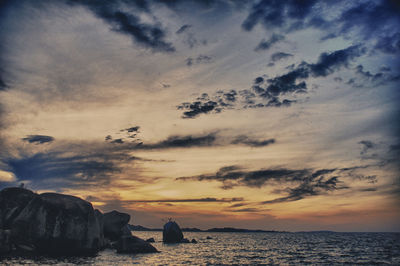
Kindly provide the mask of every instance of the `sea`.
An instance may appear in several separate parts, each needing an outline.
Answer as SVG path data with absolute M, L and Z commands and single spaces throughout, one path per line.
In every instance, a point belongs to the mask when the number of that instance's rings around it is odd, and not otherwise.
M 198 243 L 162 244 L 162 231 L 134 231 L 132 234 L 144 239 L 154 238 L 156 242 L 152 244 L 161 252 L 150 254 L 117 254 L 111 250 L 100 251 L 96 257 L 73 257 L 53 258 L 45 257 L 25 258 L 21 257 L 0 259 L 0 265 L 360 265 L 400 265 L 400 233 L 347 233 L 325 232 L 304 232 L 300 233 L 278 232 L 265 233 L 261 232 L 248 233 L 240 232 L 184 232 L 184 236 L 190 240 L 195 239 Z

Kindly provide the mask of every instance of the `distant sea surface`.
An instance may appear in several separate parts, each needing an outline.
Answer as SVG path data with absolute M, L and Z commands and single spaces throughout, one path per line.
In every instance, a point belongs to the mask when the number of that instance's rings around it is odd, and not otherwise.
M 1 265 L 108 265 L 180 265 L 184 264 L 193 265 L 244 264 L 295 265 L 313 264 L 324 265 L 362 264 L 367 265 L 400 265 L 400 233 L 335 233 L 329 232 L 307 233 L 238 233 L 184 232 L 184 236 L 190 240 L 194 238 L 198 243 L 162 244 L 162 232 L 144 232 L 136 231 L 132 234 L 145 239 L 153 237 L 156 242 L 152 243 L 161 253 L 132 255 L 118 254 L 111 250 L 106 250 L 93 257 L 48 258 L 44 257 L 32 258 L 8 258 L 0 260 Z

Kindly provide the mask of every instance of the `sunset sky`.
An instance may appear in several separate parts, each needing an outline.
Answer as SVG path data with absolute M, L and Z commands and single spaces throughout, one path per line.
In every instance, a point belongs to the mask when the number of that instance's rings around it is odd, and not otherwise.
M 131 223 L 160 228 L 167 217 L 171 217 L 183 227 L 211 228 L 224 226 L 273 230 L 400 231 L 400 89 L 400 5 L 398 1 L 355 1 L 277 0 L 251 1 L 229 0 L 113 0 L 8 0 L 0 2 L 0 188 L 23 184 L 36 192 L 52 191 L 71 194 L 87 200 L 102 211 L 118 210 L 132 214 Z

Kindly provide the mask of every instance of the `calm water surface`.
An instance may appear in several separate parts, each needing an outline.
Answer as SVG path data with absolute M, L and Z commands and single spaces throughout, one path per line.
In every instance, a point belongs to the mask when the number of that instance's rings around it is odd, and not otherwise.
M 161 252 L 154 254 L 126 255 L 117 254 L 113 251 L 107 250 L 99 253 L 96 257 L 74 258 L 40 258 L 30 259 L 24 258 L 2 259 L 0 264 L 7 265 L 133 265 L 177 265 L 186 264 L 191 265 L 246 264 L 293 265 L 315 264 L 324 265 L 362 264 L 367 265 L 400 265 L 400 233 L 224 233 L 184 232 L 185 237 L 189 239 L 195 238 L 199 242 L 196 244 L 162 244 L 162 232 L 133 232 L 133 234 L 144 239 L 152 237 L 157 241 L 153 245 Z M 208 235 L 213 239 L 207 239 Z

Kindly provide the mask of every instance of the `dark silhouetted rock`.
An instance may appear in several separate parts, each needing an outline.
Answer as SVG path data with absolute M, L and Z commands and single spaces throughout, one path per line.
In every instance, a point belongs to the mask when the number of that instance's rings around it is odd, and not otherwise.
M 105 213 L 103 214 L 104 230 L 104 237 L 110 239 L 111 241 L 115 241 L 119 239 L 119 238 L 123 236 L 130 235 L 130 230 L 128 226 L 128 223 L 130 219 L 130 215 L 129 214 L 123 213 L 116 211 L 110 211 L 112 212 Z
M 73 254 L 90 254 L 95 253 L 100 249 L 101 233 L 101 228 L 92 205 L 88 202 L 76 197 L 72 196 L 54 193 L 44 193 L 39 195 L 31 197 L 30 201 L 26 206 L 13 221 L 11 225 L 11 240 L 15 246 L 23 251 L 29 251 L 42 253 L 68 255 Z
M 154 238 L 150 238 L 146 240 L 146 242 L 153 243 L 155 242 L 155 239 Z
M 192 238 L 191 243 L 199 243 L 194 239 L 193 240 Z
M 183 238 L 183 234 L 179 226 L 176 222 L 170 221 L 166 223 L 163 228 L 163 242 L 168 243 L 176 243 L 181 242 Z
M 10 233 L 10 230 L 4 230 L 0 229 L 0 254 L 5 254 L 11 251 Z
M 116 248 L 118 253 L 151 253 L 158 252 L 157 249 L 147 242 L 135 236 L 123 236 L 117 241 Z
M 12 187 L 10 188 L 6 188 L 0 191 L 0 228 L 6 229 L 10 229 L 11 225 L 12 225 L 13 221 L 28 204 L 34 198 L 38 197 L 38 195 L 31 191 L 23 188 Z
M 211 239 L 213 238 L 209 236 L 208 235 L 206 239 Z
M 180 242 L 181 243 L 190 243 L 190 242 L 187 238 L 183 238 Z
M 100 249 L 103 249 L 108 247 L 109 246 L 109 242 L 104 236 L 104 218 L 102 212 L 96 209 L 95 210 L 95 215 L 99 229 L 100 229 L 99 241 L 99 245 Z

